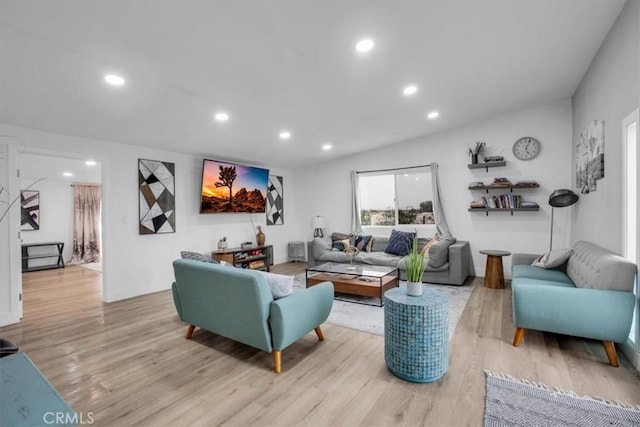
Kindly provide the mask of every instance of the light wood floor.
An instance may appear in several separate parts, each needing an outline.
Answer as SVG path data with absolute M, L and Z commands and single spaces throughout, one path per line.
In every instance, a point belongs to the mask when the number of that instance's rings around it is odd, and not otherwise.
M 486 383 L 483 368 L 544 383 L 549 386 L 640 405 L 640 376 L 619 352 L 621 368 L 610 367 L 601 344 L 569 337 L 528 331 L 520 348 L 512 348 L 511 290 L 485 289 L 479 277 L 470 281 L 475 290 L 450 343 L 450 366 L 442 381 L 430 384 L 412 384 L 391 376 L 384 363 L 384 337 L 329 325 L 323 326 L 326 341 L 319 343 L 313 332 L 283 352 L 283 372 L 278 375 L 272 373 L 272 356 L 197 328 L 191 340 L 184 340 L 186 328 L 177 318 L 169 290 L 110 304 L 101 303 L 101 274 L 78 267 L 24 274 L 24 320 L 19 324 L 0 328 L 0 335 L 17 343 L 74 409 L 78 413 L 92 412 L 96 425 L 141 426 L 232 425 L 236 426 L 335 425 L 353 426 L 427 425 L 432 426 L 482 425 Z M 305 265 L 291 263 L 275 267 L 274 272 L 299 273 Z

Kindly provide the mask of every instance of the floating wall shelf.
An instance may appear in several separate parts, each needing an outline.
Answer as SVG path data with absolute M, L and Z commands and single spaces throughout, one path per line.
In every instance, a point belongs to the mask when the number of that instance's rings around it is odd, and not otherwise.
M 488 173 L 488 168 L 497 167 L 502 167 L 506 166 L 506 161 L 503 161 L 499 162 L 488 162 L 472 164 L 468 164 L 468 168 L 471 169 L 476 169 L 485 168 Z

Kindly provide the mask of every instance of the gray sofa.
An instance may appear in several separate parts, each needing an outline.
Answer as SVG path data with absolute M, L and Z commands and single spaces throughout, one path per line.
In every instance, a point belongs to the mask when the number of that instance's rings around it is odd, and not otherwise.
M 471 257 L 469 241 L 457 241 L 448 247 L 448 255 L 445 263 L 441 266 L 435 268 L 426 263 L 423 282 L 440 284 L 463 285 L 471 270 Z M 379 265 L 399 268 L 400 280 L 406 280 L 406 270 L 403 256 L 393 255 L 384 252 L 389 240 L 387 236 L 373 236 L 372 252 L 360 251 L 353 259 L 353 264 Z M 341 263 L 349 263 L 349 259 L 346 253 L 339 251 L 332 250 L 332 245 L 329 239 L 316 238 L 308 242 L 308 265 L 312 266 L 328 262 Z M 418 238 L 418 248 L 421 249 L 429 240 L 424 238 Z

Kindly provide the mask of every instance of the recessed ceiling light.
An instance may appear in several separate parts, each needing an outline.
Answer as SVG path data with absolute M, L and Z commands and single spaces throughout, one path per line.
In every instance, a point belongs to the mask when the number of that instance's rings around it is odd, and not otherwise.
M 440 114 L 436 111 L 432 111 L 427 114 L 427 118 L 430 119 L 434 119 L 438 117 L 439 115 Z
M 97 162 L 92 160 L 89 160 L 84 163 L 88 166 L 94 166 L 98 163 Z
M 224 112 L 216 112 L 214 116 L 215 120 L 222 122 L 227 121 L 228 121 L 229 117 L 228 113 Z
M 70 177 L 74 175 L 70 172 L 63 172 L 63 176 L 68 177 Z
M 413 85 L 408 85 L 403 88 L 403 93 L 405 96 L 409 96 L 414 95 L 417 91 L 418 90 L 417 86 Z
M 279 135 L 280 139 L 286 140 L 291 138 L 291 133 L 288 131 L 281 131 Z
M 327 151 L 332 149 L 332 145 L 329 143 L 327 143 L 322 146 L 323 151 L 324 150 Z
M 126 83 L 125 82 L 124 78 L 118 75 L 114 74 L 109 74 L 104 76 L 104 80 L 109 84 L 115 86 L 122 86 Z
M 369 52 L 374 46 L 374 42 L 370 39 L 363 39 L 359 41 L 356 43 L 355 48 L 358 52 Z

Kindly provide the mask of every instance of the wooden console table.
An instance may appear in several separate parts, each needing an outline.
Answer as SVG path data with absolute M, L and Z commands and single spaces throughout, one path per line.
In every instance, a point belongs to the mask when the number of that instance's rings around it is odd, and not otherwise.
M 64 242 L 46 242 L 44 243 L 31 243 L 22 245 L 22 272 L 28 272 L 49 269 L 64 268 L 65 266 L 63 258 L 63 254 Z M 38 259 L 55 259 L 55 262 L 39 266 L 30 266 L 28 261 Z M 30 253 L 30 249 L 36 247 L 52 247 L 51 251 L 46 253 Z

